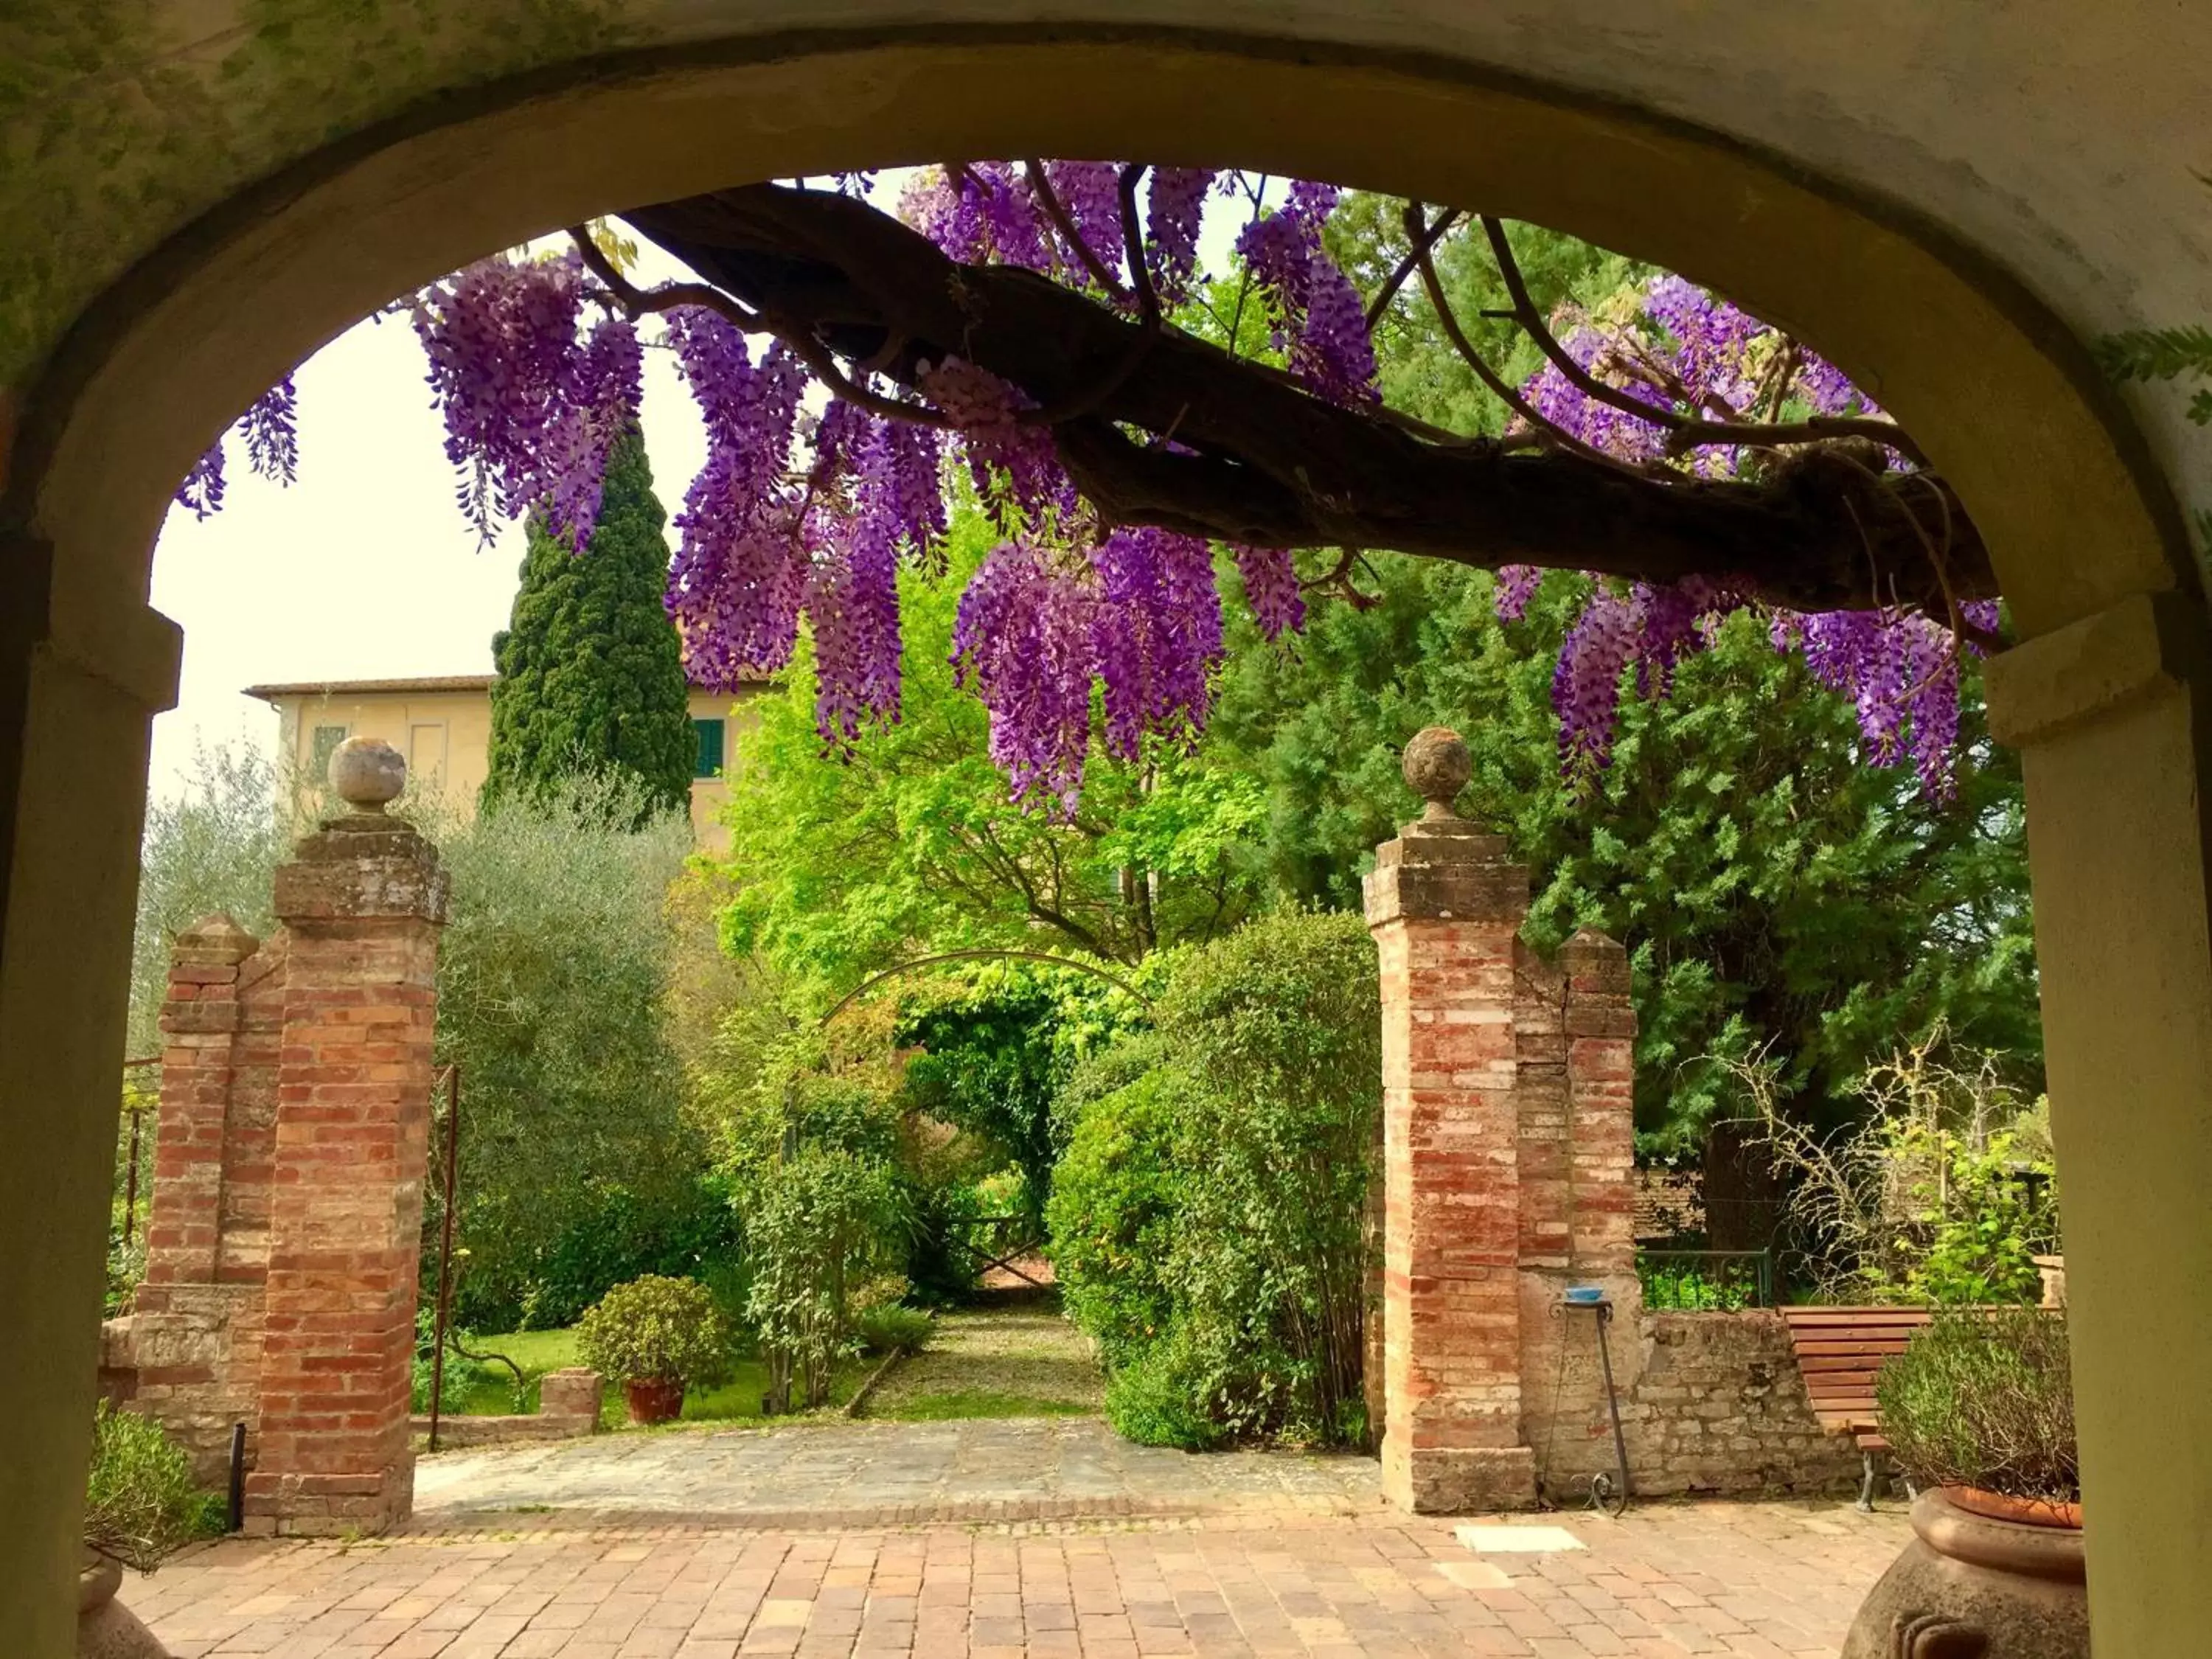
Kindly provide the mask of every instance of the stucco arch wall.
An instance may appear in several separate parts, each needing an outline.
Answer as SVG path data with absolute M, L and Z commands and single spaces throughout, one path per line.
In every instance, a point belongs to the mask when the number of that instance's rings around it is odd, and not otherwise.
M 486 250 L 589 214 L 750 178 L 972 153 L 1127 154 L 1267 167 L 1455 201 L 1557 225 L 1680 269 L 1806 334 L 1907 420 L 1977 513 L 2031 647 L 1998 676 L 2030 758 L 2038 886 L 2075 1272 L 2093 1513 L 2150 1507 L 2093 1535 L 2102 1639 L 2126 1654 L 2172 1651 L 2204 1579 L 2186 1540 L 2207 1535 L 2212 1422 L 2184 1468 L 2140 1426 L 2142 1412 L 2187 1414 L 2181 1389 L 2212 1369 L 2212 1321 L 2160 1347 L 2178 1387 L 2163 1391 L 2119 1245 L 2130 1213 L 2183 1222 L 2212 1188 L 2212 1127 L 2202 1117 L 2212 1062 L 2212 987 L 2197 795 L 2201 606 L 2170 489 L 2071 335 L 2016 282 L 1908 210 L 1816 182 L 1796 163 L 1592 95 L 1398 50 L 1311 53 L 1267 40 L 1134 32 L 954 30 L 717 44 L 580 64 L 418 111 L 337 144 L 224 204 L 143 262 L 87 311 L 23 406 L 9 481 L 0 648 L 27 665 L 0 766 L 9 880 L 0 1002 L 0 1097 L 33 1144 L 0 1204 L 0 1279 L 10 1333 L 58 1362 L 0 1378 L 0 1627 L 56 1653 L 90 1353 L 128 904 L 147 712 L 165 700 L 174 640 L 143 605 L 147 559 L 171 482 L 237 409 L 303 354 L 388 295 Z M 2159 1155 L 2132 1161 L 2068 1114 L 2119 1087 Z M 2182 1237 L 2172 1279 L 2212 1286 L 2212 1241 Z

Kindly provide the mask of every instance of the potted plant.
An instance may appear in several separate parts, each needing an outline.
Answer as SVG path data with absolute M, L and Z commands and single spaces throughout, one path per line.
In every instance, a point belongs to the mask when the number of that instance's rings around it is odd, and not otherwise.
M 612 1289 L 585 1315 L 578 1328 L 579 1348 L 586 1364 L 624 1387 L 630 1422 L 645 1425 L 672 1420 L 679 1414 L 687 1385 L 717 1376 L 726 1363 L 728 1341 L 723 1319 L 708 1290 L 695 1281 L 647 1274 Z
M 1950 1654 L 2020 1656 L 2020 1659 L 2087 1659 L 2089 1644 L 2078 1474 L 2065 1323 L 2061 1313 L 2027 1306 L 1943 1310 L 1880 1374 L 1875 1389 L 1883 1433 L 1917 1495 L 1911 1517 L 1915 1536 L 1863 1603 L 1844 1650 L 1844 1659 L 1942 1659 Z
M 87 1553 L 79 1586 L 78 1652 L 82 1659 L 167 1659 L 167 1650 L 136 1616 L 115 1599 L 125 1565 L 151 1573 L 166 1556 L 194 1537 L 217 1530 L 210 1522 L 212 1498 L 196 1486 L 189 1459 L 156 1422 L 101 1402 L 97 1408 L 82 1534 Z

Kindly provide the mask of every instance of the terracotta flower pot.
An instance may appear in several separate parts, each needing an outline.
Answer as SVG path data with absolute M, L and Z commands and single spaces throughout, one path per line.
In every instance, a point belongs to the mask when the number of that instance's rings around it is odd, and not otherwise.
M 2080 1504 L 2016 1497 L 1968 1486 L 1943 1487 L 1945 1498 L 1955 1508 L 1982 1517 L 2029 1525 L 2079 1530 L 2082 1523 Z
M 686 1387 L 681 1379 L 651 1378 L 629 1381 L 624 1385 L 629 1419 L 634 1425 L 653 1425 L 673 1420 L 680 1415 Z
M 2089 1645 L 2085 1566 L 2081 1529 L 2057 1519 L 2070 1505 L 2034 1504 L 1989 1493 L 1948 1488 L 1922 1493 L 1911 1515 L 1916 1538 L 1891 1565 L 1862 1606 L 1844 1645 L 1842 1659 L 1951 1659 L 1951 1656 L 2003 1656 L 2005 1659 L 2087 1659 Z M 2033 1520 L 1987 1512 L 2014 1509 L 2034 1514 Z
M 106 1558 L 95 1558 L 81 1571 L 79 1584 L 79 1615 L 76 1649 L 77 1659 L 171 1659 L 167 1650 L 128 1608 L 114 1598 L 122 1579 L 121 1567 Z

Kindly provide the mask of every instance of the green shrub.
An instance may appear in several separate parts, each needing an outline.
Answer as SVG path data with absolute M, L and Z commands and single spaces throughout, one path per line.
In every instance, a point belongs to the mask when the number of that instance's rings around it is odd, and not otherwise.
M 895 1303 L 885 1303 L 863 1310 L 855 1323 L 862 1350 L 873 1355 L 920 1352 L 934 1333 L 934 1321 L 926 1310 Z
M 730 1183 L 719 1174 L 708 1174 L 686 1183 L 643 1193 L 606 1182 L 575 1196 L 576 1215 L 550 1243 L 481 1251 L 468 1246 L 455 1291 L 454 1318 L 474 1330 L 530 1330 L 565 1328 L 614 1286 L 647 1274 L 696 1279 L 710 1286 L 724 1283 L 743 1255 L 742 1228 L 732 1206 Z M 425 1297 L 434 1295 L 435 1253 L 425 1251 Z M 742 1290 L 729 1312 L 742 1308 Z
M 449 1325 L 442 1374 L 435 1370 L 435 1307 L 427 1302 L 418 1304 L 416 1323 L 416 1340 L 410 1378 L 410 1410 L 423 1414 L 430 1410 L 434 1382 L 442 1384 L 442 1411 L 455 1413 L 473 1388 L 496 1376 L 513 1381 L 503 1370 L 495 1373 L 490 1366 L 460 1352 L 461 1345 L 473 1346 L 471 1334 Z M 520 1414 L 525 1407 L 519 1399 L 512 1408 Z
M 151 1572 L 161 1559 L 192 1538 L 219 1534 L 224 1522 L 222 1499 L 197 1488 L 187 1455 L 150 1419 L 116 1410 L 102 1401 L 96 1408 L 93 1454 L 88 1473 L 83 1537 L 88 1547 L 140 1571 Z
M 586 1363 L 616 1383 L 652 1380 L 713 1382 L 728 1368 L 729 1338 L 720 1313 L 707 1288 L 691 1280 L 647 1275 L 614 1288 L 584 1316 L 578 1328 L 578 1348 Z
M 969 1224 L 984 1213 L 974 1182 L 960 1178 L 933 1179 L 933 1170 L 902 1171 L 902 1200 L 911 1225 L 905 1251 L 904 1270 L 916 1301 L 929 1306 L 957 1305 L 971 1299 L 979 1284 L 981 1262 L 963 1242 L 973 1237 Z
M 1224 1430 L 1205 1409 L 1206 1387 L 1185 1344 L 1171 1339 L 1145 1350 L 1134 1361 L 1113 1371 L 1108 1380 L 1105 1405 L 1108 1419 L 1119 1435 L 1140 1444 L 1195 1450 L 1214 1449 L 1228 1438 Z
M 2080 1495 L 2067 1330 L 2062 1313 L 2019 1307 L 1990 1310 L 1942 1310 L 1877 1376 L 1876 1392 L 1883 1430 L 1899 1464 L 1917 1486 L 1966 1485 L 2021 1498 L 2073 1501 Z
M 1651 1262 L 1640 1260 L 1638 1264 L 1644 1304 L 1650 1310 L 1739 1310 L 1753 1304 L 1755 1282 L 1747 1283 L 1745 1275 L 1724 1273 L 1717 1278 L 1690 1265 Z
M 1374 948 L 1358 917 L 1290 913 L 1267 917 L 1174 962 L 1154 1012 L 1158 1034 L 1131 1044 L 1133 1054 L 1078 1068 L 1071 1140 L 1048 1210 L 1054 1259 L 1069 1311 L 1096 1338 L 1109 1369 L 1109 1416 L 1133 1438 L 1188 1447 L 1252 1437 L 1342 1445 L 1364 1442 L 1363 1335 L 1372 1238 L 1368 1211 L 1379 1115 L 1379 1013 Z M 1136 1080 L 1099 1091 L 1130 1070 Z
M 825 1403 L 835 1363 L 854 1351 L 852 1294 L 872 1272 L 895 1266 L 902 1220 L 899 1191 L 890 1164 L 862 1152 L 802 1146 L 793 1157 L 768 1167 L 744 1222 L 753 1275 L 746 1308 L 768 1364 L 772 1409 L 788 1409 L 796 1394 L 807 1407 Z
M 1173 1299 L 1164 1275 L 1182 1208 L 1182 1175 L 1173 1143 L 1187 1083 L 1176 1074 L 1156 1070 L 1091 1103 L 1080 1115 L 1047 1208 L 1051 1251 L 1065 1310 L 1097 1343 L 1109 1370 L 1130 1364 L 1164 1336 L 1173 1314 Z

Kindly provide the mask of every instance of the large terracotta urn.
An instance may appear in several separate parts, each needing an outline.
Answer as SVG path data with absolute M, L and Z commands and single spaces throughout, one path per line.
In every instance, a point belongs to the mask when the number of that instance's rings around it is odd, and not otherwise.
M 80 1574 L 77 1659 L 172 1659 L 167 1649 L 127 1607 L 114 1599 L 122 1580 L 121 1566 L 110 1559 L 94 1556 Z
M 1964 1489 L 1937 1488 L 1921 1494 L 1911 1513 L 1915 1538 L 1879 1581 L 1862 1607 L 1844 1647 L 1842 1659 L 2088 1659 L 2089 1639 L 2085 1563 L 2078 1511 L 2069 1506 L 2028 1504 Z

